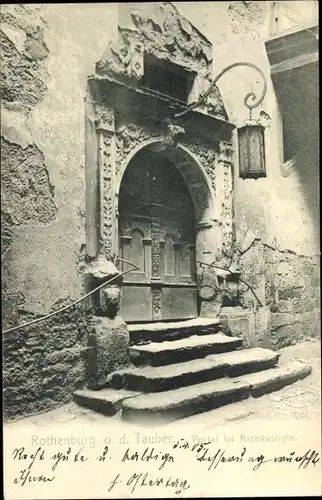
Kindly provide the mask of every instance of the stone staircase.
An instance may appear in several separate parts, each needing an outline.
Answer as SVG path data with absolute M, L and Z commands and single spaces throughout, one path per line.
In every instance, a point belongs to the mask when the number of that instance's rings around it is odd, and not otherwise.
M 74 401 L 80 405 L 107 415 L 121 414 L 122 419 L 142 423 L 157 424 L 169 422 L 235 402 L 250 397 L 257 397 L 281 388 L 307 376 L 311 373 L 311 367 L 300 361 L 293 361 L 287 364 L 278 364 L 280 354 L 269 349 L 257 348 L 243 349 L 243 338 L 229 336 L 221 332 L 219 319 L 198 318 L 182 322 L 129 325 L 131 343 L 130 354 L 132 365 L 109 375 L 105 388 L 98 391 L 86 390 L 79 390 L 74 393 Z

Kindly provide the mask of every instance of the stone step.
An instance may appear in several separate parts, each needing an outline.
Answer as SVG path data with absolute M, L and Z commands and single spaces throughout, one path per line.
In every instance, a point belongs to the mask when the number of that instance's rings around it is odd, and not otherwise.
M 293 361 L 262 372 L 245 375 L 228 379 L 220 379 L 160 393 L 145 394 L 132 398 L 127 399 L 122 402 L 122 418 L 127 421 L 135 421 L 143 425 L 153 425 L 165 423 L 180 419 L 248 398 L 249 396 L 256 397 L 279 389 L 309 375 L 313 369 L 302 361 Z
M 208 334 L 218 332 L 220 325 L 219 319 L 207 318 L 201 318 L 199 317 L 191 320 L 168 322 L 157 322 L 141 324 L 129 324 L 130 343 L 138 344 L 150 342 L 161 342 L 165 340 L 176 340 L 182 338 L 188 337 L 195 334 L 200 335 Z
M 187 338 L 176 340 L 158 342 L 154 342 L 144 345 L 135 345 L 130 348 L 130 358 L 135 365 L 142 365 L 147 364 L 153 366 L 167 365 L 184 361 L 205 357 L 211 354 L 217 354 L 232 351 L 242 346 L 243 338 L 230 337 L 220 332 L 215 334 L 201 335 L 193 335 Z
M 93 410 L 108 416 L 114 415 L 121 410 L 121 403 L 127 398 L 136 396 L 142 394 L 136 391 L 119 390 L 111 389 L 102 389 L 98 391 L 89 390 L 88 389 L 74 391 L 73 400 L 79 405 Z
M 231 377 L 240 375 L 269 368 L 275 365 L 278 361 L 280 354 L 270 350 L 261 348 L 254 348 L 239 351 L 210 355 L 204 358 L 180 363 L 169 366 L 154 367 L 150 366 L 129 368 L 112 373 L 109 377 L 109 386 L 116 389 L 123 388 L 145 392 L 160 392 L 196 384 L 223 377 Z

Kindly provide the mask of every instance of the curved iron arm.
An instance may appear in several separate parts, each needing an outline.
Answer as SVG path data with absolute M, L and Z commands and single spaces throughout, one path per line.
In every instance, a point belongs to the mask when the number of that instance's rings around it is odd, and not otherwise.
M 250 285 L 242 279 L 240 277 L 238 274 L 231 271 L 227 268 L 222 267 L 214 264 L 214 262 L 210 264 L 204 263 L 200 261 L 196 261 L 203 269 L 204 270 L 206 266 L 211 268 L 211 267 L 220 269 L 228 272 L 234 276 L 240 281 L 246 285 L 251 291 L 261 307 L 263 307 L 263 305 Z M 211 285 L 205 285 L 211 287 L 215 291 L 214 287 Z
M 175 114 L 174 117 L 177 118 L 182 116 L 194 109 L 204 102 L 207 97 L 208 97 L 218 81 L 226 72 L 235 67 L 244 66 L 250 67 L 258 71 L 262 77 L 263 81 L 263 90 L 261 96 L 256 101 L 256 96 L 254 92 L 250 92 L 245 96 L 244 101 L 244 105 L 249 109 L 251 118 L 252 109 L 253 109 L 260 105 L 263 101 L 265 97 L 267 90 L 267 81 L 265 76 L 262 70 L 254 64 L 249 62 L 236 62 L 238 63 L 233 63 L 220 72 L 217 76 L 213 81 L 209 88 L 201 97 L 198 101 L 189 107 L 185 110 Z M 251 99 L 252 103 L 249 102 Z

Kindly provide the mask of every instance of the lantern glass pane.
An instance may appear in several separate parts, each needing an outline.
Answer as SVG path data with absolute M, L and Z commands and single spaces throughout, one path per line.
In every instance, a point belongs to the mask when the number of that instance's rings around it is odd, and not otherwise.
M 240 129 L 239 129 L 238 133 L 239 151 L 239 165 L 240 175 L 242 176 L 247 173 L 249 169 L 248 140 L 248 130 L 244 128 Z
M 251 127 L 249 133 L 249 148 L 250 156 L 249 169 L 253 172 L 262 171 L 262 152 L 261 129 L 256 127 Z
M 238 130 L 239 145 L 240 177 L 245 178 L 253 178 L 266 177 L 265 167 L 264 146 L 264 130 L 262 126 L 258 125 L 246 125 Z

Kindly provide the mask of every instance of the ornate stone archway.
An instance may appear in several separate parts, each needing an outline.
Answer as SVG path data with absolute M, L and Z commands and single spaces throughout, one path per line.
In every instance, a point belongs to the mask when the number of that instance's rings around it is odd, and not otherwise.
M 135 156 L 142 150 L 161 151 L 181 174 L 189 190 L 195 209 L 196 231 L 196 239 L 197 260 L 200 260 L 202 256 L 203 243 L 207 242 L 210 247 L 210 241 L 216 238 L 214 232 L 215 226 L 214 222 L 215 206 L 215 193 L 212 187 L 210 179 L 206 174 L 198 158 L 186 147 L 182 144 L 178 143 L 172 145 L 167 143 L 165 137 L 155 137 L 147 140 L 135 147 L 130 154 L 126 157 L 121 169 L 120 174 L 116 179 L 116 183 L 115 194 L 117 203 L 121 183 L 125 170 Z M 115 225 L 116 231 L 113 236 L 118 242 L 117 228 L 117 224 Z M 206 237 L 205 235 L 205 228 L 211 228 Z
M 196 246 L 197 260 L 205 262 L 220 261 L 224 255 L 229 257 L 233 241 L 233 149 L 230 141 L 233 127 L 228 121 L 217 87 L 202 106 L 177 119 L 174 114 L 183 107 L 170 97 L 157 94 L 142 86 L 142 71 L 144 74 L 144 56 L 147 52 L 157 58 L 167 59 L 187 72 L 193 66 L 194 81 L 193 88 L 194 100 L 210 85 L 212 70 L 211 44 L 170 4 L 149 5 L 152 13 L 144 6 L 144 12 L 131 11 L 132 7 L 129 3 L 119 20 L 120 41 L 117 45 L 111 44 L 97 65 L 96 74 L 89 78 L 86 105 L 86 245 L 88 257 L 108 270 L 118 257 L 118 194 L 122 177 L 131 159 L 136 153 L 144 148 L 162 148 L 184 177 L 194 203 L 197 223 Z M 177 45 L 176 57 L 170 47 L 171 43 Z M 208 303 L 205 310 L 211 313 Z

